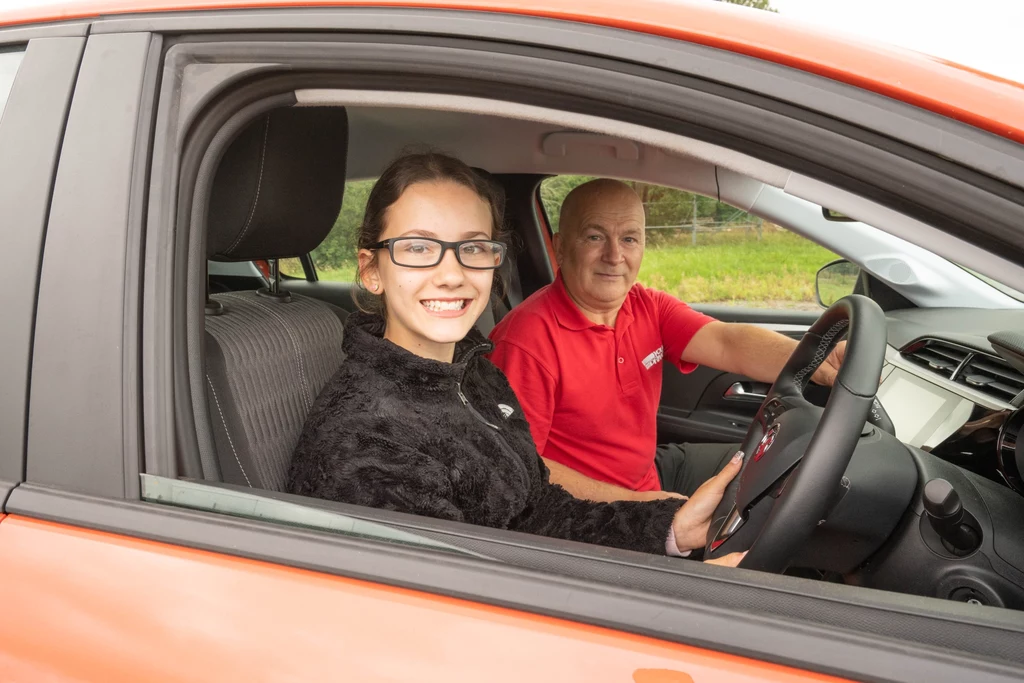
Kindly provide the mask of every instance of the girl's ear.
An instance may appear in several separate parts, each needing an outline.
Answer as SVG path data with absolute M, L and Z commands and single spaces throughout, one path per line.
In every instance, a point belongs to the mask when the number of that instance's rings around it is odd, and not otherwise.
M 378 295 L 383 294 L 383 290 L 379 270 L 374 260 L 375 252 L 365 249 L 361 249 L 358 253 L 358 272 L 360 281 L 365 288 L 372 293 Z

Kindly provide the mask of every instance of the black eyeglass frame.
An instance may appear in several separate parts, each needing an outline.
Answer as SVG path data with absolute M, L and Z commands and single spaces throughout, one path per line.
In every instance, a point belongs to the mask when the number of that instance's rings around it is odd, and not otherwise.
M 504 264 L 507 251 L 507 245 L 501 241 L 485 239 L 470 239 L 451 242 L 425 237 L 411 236 L 409 237 L 389 238 L 368 246 L 367 249 L 374 250 L 387 249 L 392 262 L 398 266 L 408 268 L 430 268 L 438 266 L 444 258 L 446 252 L 450 249 L 454 252 L 458 263 L 465 268 L 475 270 L 496 270 Z M 441 245 L 441 251 L 436 262 L 428 265 L 408 265 L 397 261 L 394 254 L 394 243 L 403 240 L 411 240 L 428 241 Z M 459 249 L 465 243 L 482 243 L 490 245 L 498 245 L 500 249 L 500 257 L 498 263 L 493 266 L 471 266 L 463 262 Z

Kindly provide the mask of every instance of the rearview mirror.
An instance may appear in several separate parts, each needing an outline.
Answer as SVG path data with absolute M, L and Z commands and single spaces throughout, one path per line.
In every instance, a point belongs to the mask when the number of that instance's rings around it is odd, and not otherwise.
M 817 271 L 815 286 L 815 295 L 818 303 L 825 308 L 829 307 L 836 301 L 850 294 L 854 293 L 861 271 L 859 267 L 843 259 L 840 259 L 827 264 Z

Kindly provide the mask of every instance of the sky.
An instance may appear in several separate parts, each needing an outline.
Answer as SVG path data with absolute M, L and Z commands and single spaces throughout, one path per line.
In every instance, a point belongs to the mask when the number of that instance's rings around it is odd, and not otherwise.
M 939 57 L 1006 78 L 1024 83 L 1024 0 L 771 0 L 771 4 L 780 14 L 835 31 L 896 45 Z

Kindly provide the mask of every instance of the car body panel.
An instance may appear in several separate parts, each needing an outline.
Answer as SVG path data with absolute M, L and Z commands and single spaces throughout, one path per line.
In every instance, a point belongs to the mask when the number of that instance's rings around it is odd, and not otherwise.
M 1015 141 L 1024 142 L 1024 85 L 908 50 L 882 44 L 875 44 L 824 32 L 773 14 L 723 4 L 659 0 L 637 0 L 626 4 L 617 0 L 563 0 L 554 3 L 547 0 L 375 0 L 375 7 L 411 7 L 493 12 L 539 16 L 619 28 L 687 41 L 778 63 L 873 91 L 964 122 Z M 298 3 L 285 0 L 63 0 L 8 10 L 0 16 L 0 25 L 96 18 L 109 14 L 226 9 L 366 6 L 358 0 L 306 0 Z
M 618 683 L 750 682 L 823 683 L 840 679 L 631 634 L 398 588 L 9 515 L 0 526 L 0 561 L 5 569 L 0 594 L 6 617 L 0 623 L 0 669 L 13 680 L 193 681 L 256 680 L 451 681 L 578 681 Z

